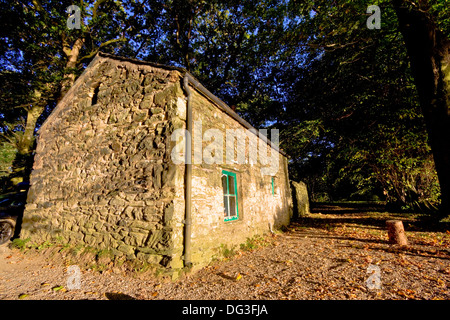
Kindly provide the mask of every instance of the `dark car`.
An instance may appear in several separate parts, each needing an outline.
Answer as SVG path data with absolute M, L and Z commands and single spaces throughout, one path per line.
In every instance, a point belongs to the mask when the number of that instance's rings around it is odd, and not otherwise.
M 26 203 L 27 191 L 27 185 L 20 185 L 19 191 L 0 195 L 0 245 L 5 243 L 13 237 L 17 221 L 22 217 L 24 208 Z

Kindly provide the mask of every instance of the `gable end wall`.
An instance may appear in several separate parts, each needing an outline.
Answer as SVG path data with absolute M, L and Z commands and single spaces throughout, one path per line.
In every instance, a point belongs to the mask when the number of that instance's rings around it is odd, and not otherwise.
M 181 250 L 173 233 L 182 227 L 181 221 L 184 215 L 184 172 L 170 161 L 171 140 L 170 135 L 173 130 L 185 127 L 185 105 L 179 101 L 184 101 L 184 94 L 181 88 L 181 77 L 178 71 L 171 71 L 96 57 L 96 62 L 85 71 L 90 77 L 81 76 L 67 96 L 57 107 L 39 132 L 39 136 L 21 234 L 22 238 L 31 238 L 34 243 L 51 240 L 108 249 L 116 255 L 142 259 L 150 262 L 180 265 Z

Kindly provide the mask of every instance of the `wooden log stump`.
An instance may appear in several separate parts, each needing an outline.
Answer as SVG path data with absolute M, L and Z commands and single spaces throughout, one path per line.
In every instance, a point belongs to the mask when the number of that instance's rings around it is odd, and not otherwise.
M 389 242 L 393 244 L 397 244 L 403 246 L 409 245 L 408 244 L 407 238 L 406 236 L 403 225 L 402 221 L 398 220 L 387 220 L 386 223 L 387 228 L 388 232 Z

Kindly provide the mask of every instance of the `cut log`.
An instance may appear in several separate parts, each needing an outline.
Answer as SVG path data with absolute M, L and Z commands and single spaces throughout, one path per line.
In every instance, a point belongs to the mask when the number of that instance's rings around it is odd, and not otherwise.
M 386 223 L 387 228 L 388 232 L 389 242 L 393 244 L 396 244 L 404 246 L 408 245 L 407 237 L 406 236 L 403 225 L 402 221 L 398 220 L 387 220 Z

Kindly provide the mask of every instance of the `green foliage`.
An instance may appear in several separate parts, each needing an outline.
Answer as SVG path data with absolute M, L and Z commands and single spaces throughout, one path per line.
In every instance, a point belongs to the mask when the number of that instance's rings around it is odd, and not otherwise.
M 112 52 L 117 45 L 125 41 L 127 32 L 131 30 L 126 19 L 127 15 L 120 1 L 57 1 L 39 0 L 26 2 L 0 0 L 0 18 L 2 25 L 0 32 L 0 78 L 2 85 L 0 115 L 0 127 L 1 139 L 17 147 L 17 156 L 13 164 L 15 176 L 20 176 L 22 180 L 27 180 L 31 168 L 34 145 L 34 137 L 36 130 L 67 91 L 75 79 L 84 69 L 86 65 L 100 49 Z M 71 3 L 81 7 L 82 25 L 80 30 L 68 30 L 66 23 L 68 16 L 66 9 Z
M 405 46 L 391 1 L 379 0 L 369 3 L 379 5 L 382 11 L 381 30 L 369 30 L 366 26 L 368 2 L 360 0 L 330 2 L 326 0 L 289 1 L 263 0 L 238 1 L 234 0 L 164 0 L 134 1 L 130 0 L 54 1 L 45 0 L 28 2 L 0 0 L 0 19 L 3 24 L 0 34 L 0 79 L 2 83 L 0 118 L 1 138 L 19 151 L 13 166 L 24 169 L 30 167 L 34 134 L 74 80 L 83 70 L 99 50 L 155 62 L 185 67 L 215 94 L 230 105 L 236 105 L 238 113 L 256 127 L 274 127 L 281 130 L 281 146 L 290 156 L 290 178 L 307 182 L 312 200 L 365 199 L 381 199 L 404 206 L 412 207 L 419 203 L 435 205 L 439 196 L 439 189 L 423 120 Z M 449 0 L 431 0 L 428 14 L 446 35 L 450 35 Z M 67 30 L 65 8 L 72 3 L 80 6 L 83 22 L 80 30 Z M 10 164 L 12 148 L 3 144 L 0 171 Z M 405 5 L 413 5 L 412 1 L 405 1 Z
M 44 241 L 44 242 L 38 245 L 36 245 L 36 249 L 39 250 L 41 250 L 49 248 L 53 246 L 55 244 L 48 241 Z
M 367 2 L 363 1 L 343 1 L 331 6 L 325 1 L 307 1 L 293 5 L 291 12 L 303 17 L 303 21 L 292 27 L 293 34 L 301 32 L 309 37 L 305 40 L 308 51 L 305 63 L 287 73 L 286 90 L 289 94 L 285 115 L 275 126 L 283 126 L 282 146 L 292 157 L 290 165 L 294 179 L 303 180 L 308 184 L 313 200 L 360 200 L 381 199 L 404 206 L 412 206 L 414 202 L 436 203 L 439 195 L 439 188 L 416 91 L 409 67 L 408 58 L 395 13 L 387 0 L 370 3 L 380 5 L 382 12 L 382 30 L 370 30 L 365 27 Z
M 75 247 L 70 248 L 70 252 L 73 256 L 77 256 L 83 252 L 84 248 L 85 247 L 81 244 L 78 244 L 74 246 Z
M 235 247 L 233 247 L 229 248 L 228 245 L 224 244 L 221 244 L 220 247 L 220 252 L 221 256 L 227 259 L 228 258 L 230 258 L 236 255 L 237 252 L 236 251 Z
M 7 175 L 11 172 L 11 168 L 13 160 L 14 160 L 17 149 L 13 146 L 10 144 L 5 142 L 1 144 L 0 145 L 0 178 L 1 178 Z
M 30 238 L 24 239 L 17 238 L 13 240 L 11 244 L 12 247 L 15 248 L 22 250 L 24 250 L 27 248 L 31 247 L 31 244 L 29 243 L 31 239 Z
M 258 239 L 254 238 L 247 238 L 246 242 L 240 245 L 240 249 L 244 251 L 250 251 L 256 249 L 258 246 Z
M 431 6 L 430 15 L 434 17 L 440 30 L 444 32 L 444 35 L 445 33 L 449 39 L 450 37 L 450 10 L 448 9 L 450 6 L 450 1 L 448 0 L 431 0 L 433 1 L 429 1 Z

